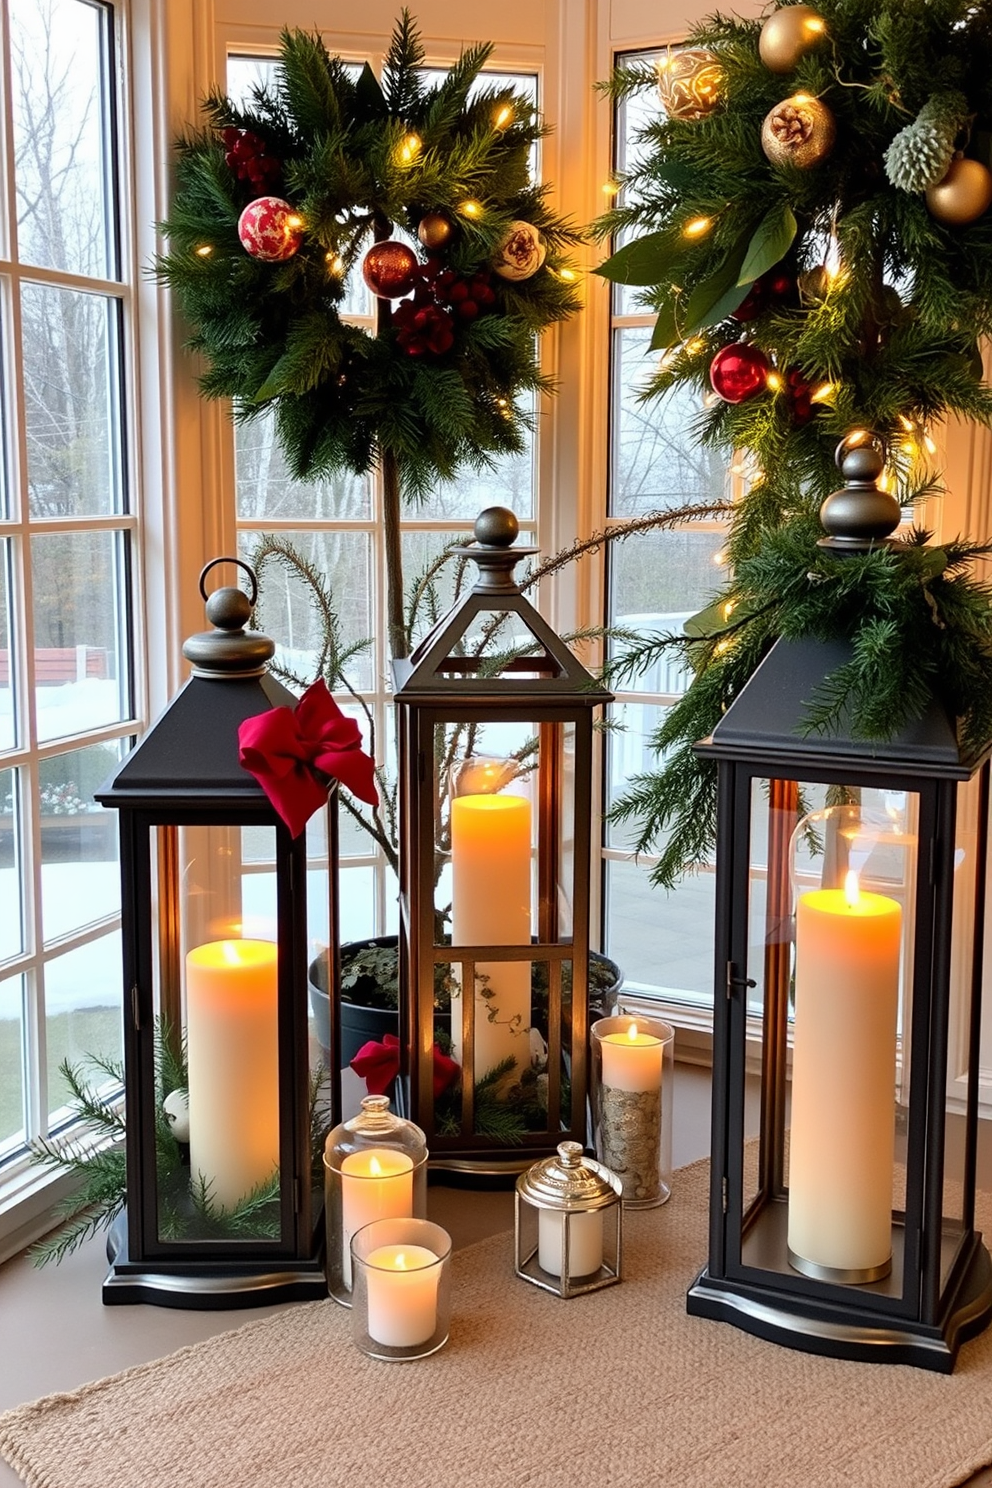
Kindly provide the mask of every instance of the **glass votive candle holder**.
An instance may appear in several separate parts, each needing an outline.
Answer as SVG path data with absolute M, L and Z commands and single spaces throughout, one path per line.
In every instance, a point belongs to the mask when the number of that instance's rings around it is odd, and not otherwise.
M 599 1019 L 591 1027 L 590 1092 L 593 1123 L 593 1142 L 597 1159 L 621 1179 L 623 1206 L 632 1209 L 650 1208 L 666 1202 L 671 1192 L 671 1144 L 674 1061 L 674 1028 L 659 1020 L 630 1013 Z
M 428 1154 L 423 1131 L 413 1123 L 392 1113 L 385 1094 L 363 1097 L 360 1113 L 328 1133 L 324 1154 L 326 1246 L 326 1274 L 329 1294 L 343 1306 L 352 1306 L 351 1239 L 359 1229 L 378 1219 L 420 1217 L 426 1215 L 426 1179 Z
M 443 1228 L 425 1219 L 380 1219 L 360 1229 L 351 1239 L 352 1297 L 352 1334 L 355 1344 L 366 1354 L 377 1359 L 405 1361 L 426 1357 L 442 1348 L 449 1336 L 451 1238 Z

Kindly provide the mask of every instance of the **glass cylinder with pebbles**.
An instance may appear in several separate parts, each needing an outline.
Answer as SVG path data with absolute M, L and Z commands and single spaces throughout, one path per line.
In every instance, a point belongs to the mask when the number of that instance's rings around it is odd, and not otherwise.
M 668 1200 L 671 1190 L 671 1129 L 674 1058 L 674 1030 L 670 1025 L 655 1019 L 625 1014 L 597 1020 L 591 1028 L 591 1096 L 595 1153 L 598 1159 L 621 1179 L 623 1206 L 637 1209 L 657 1206 Z

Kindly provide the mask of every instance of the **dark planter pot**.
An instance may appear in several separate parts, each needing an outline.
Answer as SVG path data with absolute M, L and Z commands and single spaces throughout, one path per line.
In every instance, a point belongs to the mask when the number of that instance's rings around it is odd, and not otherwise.
M 342 1000 L 340 1004 L 341 1026 L 341 1066 L 347 1067 L 363 1045 L 370 1040 L 381 1042 L 386 1032 L 398 1036 L 398 1014 L 396 1010 L 365 1006 Z M 330 1012 L 327 982 L 327 962 L 325 956 L 319 956 L 309 966 L 309 994 L 318 1042 L 325 1051 L 330 1047 Z M 613 1002 L 623 983 L 623 975 L 616 962 L 592 950 L 590 960 L 606 967 L 613 977 L 611 985 L 595 994 L 589 1005 L 589 1023 L 611 1012 Z M 340 952 L 344 958 L 349 948 L 361 948 L 369 946 L 398 946 L 398 937 L 393 935 L 376 937 L 343 945 Z

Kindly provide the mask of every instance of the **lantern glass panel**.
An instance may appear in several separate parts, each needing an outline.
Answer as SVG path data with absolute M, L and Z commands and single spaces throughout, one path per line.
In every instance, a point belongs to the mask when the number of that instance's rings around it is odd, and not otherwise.
M 168 1040 L 172 1057 L 180 1051 L 176 1031 L 181 1029 L 188 1074 L 188 1141 L 183 1141 L 184 1112 L 174 1121 L 176 1072 L 169 1057 L 163 1058 L 156 1099 L 165 1114 L 157 1122 L 157 1231 L 160 1242 L 280 1240 L 281 1234 L 279 1183 L 279 1113 L 275 841 L 275 827 L 158 826 L 152 832 L 152 880 L 156 895 L 159 933 L 153 947 L 153 984 L 160 1041 Z

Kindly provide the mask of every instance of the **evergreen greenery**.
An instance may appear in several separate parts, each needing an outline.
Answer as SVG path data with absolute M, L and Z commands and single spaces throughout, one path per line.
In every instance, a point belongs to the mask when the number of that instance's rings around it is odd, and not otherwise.
M 405 10 L 394 30 L 380 82 L 367 64 L 356 78 L 341 58 L 329 56 L 318 36 L 291 29 L 282 34 L 278 79 L 271 89 L 257 88 L 245 108 L 216 91 L 205 102 L 206 127 L 188 132 L 178 141 L 177 186 L 170 217 L 162 226 L 171 246 L 157 262 L 159 276 L 173 288 L 191 329 L 188 345 L 206 361 L 200 385 L 206 396 L 232 398 L 236 419 L 247 420 L 271 410 L 293 475 L 308 480 L 342 470 L 364 473 L 387 458 L 395 460 L 407 496 L 422 496 L 466 463 L 478 469 L 523 448 L 531 394 L 549 387 L 537 364 L 536 336 L 580 304 L 565 256 L 582 235 L 547 204 L 548 188 L 530 180 L 529 155 L 546 130 L 529 102 L 505 84 L 475 88 L 492 47 L 471 46 L 438 82 L 428 79 L 416 26 Z M 511 223 L 523 220 L 539 230 L 547 250 L 546 262 L 532 277 L 516 282 L 493 276 L 494 306 L 474 320 L 455 318 L 453 346 L 441 354 L 408 355 L 385 301 L 379 300 L 375 332 L 344 317 L 345 280 L 372 242 L 401 236 L 429 259 L 417 242 L 417 227 L 427 213 L 439 213 L 453 226 L 450 240 L 429 256 L 461 278 L 487 272 Z M 239 241 L 238 216 L 258 194 L 276 194 L 291 203 L 304 224 L 302 245 L 288 261 L 273 263 L 250 257 Z M 262 183 L 242 179 L 225 158 L 224 129 L 249 131 L 282 170 Z
M 616 661 L 609 680 L 622 680 L 668 644 L 687 650 L 695 680 L 653 737 L 660 768 L 633 781 L 613 811 L 614 820 L 638 822 L 638 848 L 662 852 L 653 878 L 667 886 L 712 848 L 715 773 L 693 753 L 778 635 L 842 636 L 852 641 L 852 660 L 811 703 L 808 726 L 831 732 L 843 716 L 857 738 L 886 738 L 936 695 L 959 721 L 964 746 L 972 749 L 992 732 L 989 591 L 967 573 L 988 548 L 959 541 L 934 551 L 918 531 L 894 547 L 839 561 L 817 553 L 819 505 L 836 485 L 835 449 L 856 430 L 870 430 L 885 443 L 887 483 L 905 505 L 935 488 L 930 427 L 948 413 L 992 424 L 992 391 L 983 382 L 978 340 L 992 331 L 992 212 L 966 225 L 947 225 L 931 213 L 922 192 L 950 145 L 989 164 L 992 121 L 992 3 L 988 0 L 822 0 L 825 34 L 786 75 L 770 72 L 759 59 L 760 22 L 713 15 L 693 31 L 688 44 L 714 52 L 722 72 L 719 105 L 699 120 L 659 116 L 644 127 L 617 206 L 598 223 L 602 235 L 622 231 L 628 239 L 598 272 L 636 290 L 640 304 L 657 314 L 652 346 L 662 355 L 645 397 L 658 399 L 675 387 L 695 388 L 703 405 L 694 434 L 747 467 L 750 485 L 732 512 L 727 549 L 733 579 L 687 636 L 658 637 Z M 761 146 L 762 123 L 772 108 L 798 92 L 819 99 L 836 117 L 836 141 L 822 162 L 807 168 L 770 163 Z M 754 396 L 732 404 L 711 391 L 710 366 L 720 349 L 743 341 L 764 355 L 771 372 Z M 620 69 L 608 87 L 617 98 L 658 84 L 654 67 Z
M 68 1104 L 79 1130 L 70 1140 L 41 1139 L 32 1144 L 32 1156 L 39 1164 L 77 1179 L 77 1186 L 53 1208 L 61 1226 L 31 1247 L 30 1255 L 37 1266 L 62 1260 L 99 1229 L 110 1225 L 124 1209 L 127 1196 L 124 1116 L 122 1102 L 124 1067 L 119 1061 L 89 1055 L 81 1066 L 64 1059 L 59 1068 L 70 1094 Z M 280 1238 L 280 1201 L 278 1172 L 229 1209 L 218 1207 L 202 1174 L 193 1180 L 183 1146 L 177 1141 L 161 1104 L 172 1091 L 186 1090 L 188 1078 L 185 1045 L 166 1024 L 158 1024 L 155 1036 L 156 1085 L 158 1096 L 155 1117 L 156 1175 L 159 1187 L 159 1236 L 165 1241 Z M 311 1165 L 315 1186 L 322 1184 L 323 1143 L 329 1124 L 325 1074 L 311 1071 L 309 1097 Z M 96 1086 L 93 1075 L 103 1076 Z

